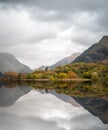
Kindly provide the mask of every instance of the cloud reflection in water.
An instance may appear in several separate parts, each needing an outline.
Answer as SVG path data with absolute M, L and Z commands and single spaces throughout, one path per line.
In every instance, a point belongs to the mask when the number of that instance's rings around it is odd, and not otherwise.
M 108 125 L 104 125 L 98 118 L 93 116 L 84 109 L 85 108 L 80 107 L 76 107 L 64 102 L 56 97 L 50 94 L 42 94 L 36 91 L 32 90 L 32 91 L 22 97 L 12 106 L 4 107 L 0 107 L 0 129 L 3 130 L 106 130 L 108 129 Z

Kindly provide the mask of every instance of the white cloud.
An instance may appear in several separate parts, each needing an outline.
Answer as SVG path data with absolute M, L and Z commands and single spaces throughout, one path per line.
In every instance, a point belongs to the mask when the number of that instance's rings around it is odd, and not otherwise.
M 95 2 L 91 2 L 90 0 L 78 0 L 80 1 L 72 0 L 68 0 L 68 2 L 64 0 L 54 0 L 56 1 L 48 0 L 45 1 L 41 0 L 37 1 L 33 0 L 29 1 L 22 0 L 18 1 L 12 0 L 9 1 L 5 0 L 0 0 L 0 37 L 0 52 L 9 52 L 13 54 L 24 63 L 28 65 L 33 68 L 38 67 L 42 65 L 50 65 L 58 60 L 71 54 L 75 52 L 81 52 L 88 48 L 91 45 L 99 41 L 102 36 L 108 34 L 106 20 L 107 22 L 107 1 L 105 5 L 105 0 L 95 0 Z

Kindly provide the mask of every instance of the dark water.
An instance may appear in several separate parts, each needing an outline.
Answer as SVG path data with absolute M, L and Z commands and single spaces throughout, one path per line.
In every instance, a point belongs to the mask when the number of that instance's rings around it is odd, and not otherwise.
M 108 97 L 107 92 L 108 94 L 108 90 L 107 86 L 98 85 L 96 84 L 92 85 L 87 83 L 84 84 L 80 83 L 54 83 L 56 84 L 50 83 L 36 83 L 30 82 L 32 83 L 0 83 L 0 130 L 108 130 Z

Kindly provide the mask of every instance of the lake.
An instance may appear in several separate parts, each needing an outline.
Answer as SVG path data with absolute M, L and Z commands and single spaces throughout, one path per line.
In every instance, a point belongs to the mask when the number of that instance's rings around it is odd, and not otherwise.
M 103 86 L 99 84 L 84 83 L 68 82 L 69 83 L 64 82 L 58 83 L 40 82 L 18 83 L 14 82 L 12 83 L 8 82 L 6 83 L 0 83 L 0 130 L 108 130 L 108 88 L 107 86 Z

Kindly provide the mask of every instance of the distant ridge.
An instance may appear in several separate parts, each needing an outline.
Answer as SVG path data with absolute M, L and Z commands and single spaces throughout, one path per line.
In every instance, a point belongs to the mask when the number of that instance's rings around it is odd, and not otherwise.
M 47 67 L 51 70 L 55 69 L 56 67 L 66 65 L 71 63 L 74 59 L 80 55 L 80 53 L 76 52 L 78 53 L 73 53 L 73 54 L 60 60 L 54 64 L 50 66 L 40 66 L 40 67 L 35 70 L 45 70 L 46 68 Z
M 102 61 L 108 59 L 108 36 L 103 36 L 103 38 L 97 43 L 93 45 L 85 51 L 72 62 L 72 63 L 79 62 L 89 62 L 87 63 L 91 62 L 95 62 Z
M 45 70 L 47 66 L 40 66 L 40 67 L 35 70 Z
M 12 54 L 6 53 L 0 53 L 0 72 L 2 72 L 2 73 L 11 71 L 21 73 L 28 73 L 33 71 L 27 66 L 19 62 Z
M 81 54 L 79 53 L 73 53 L 73 54 L 69 56 L 62 59 L 51 66 L 50 65 L 50 69 L 53 69 L 59 66 L 61 66 L 69 64 L 77 57 Z

